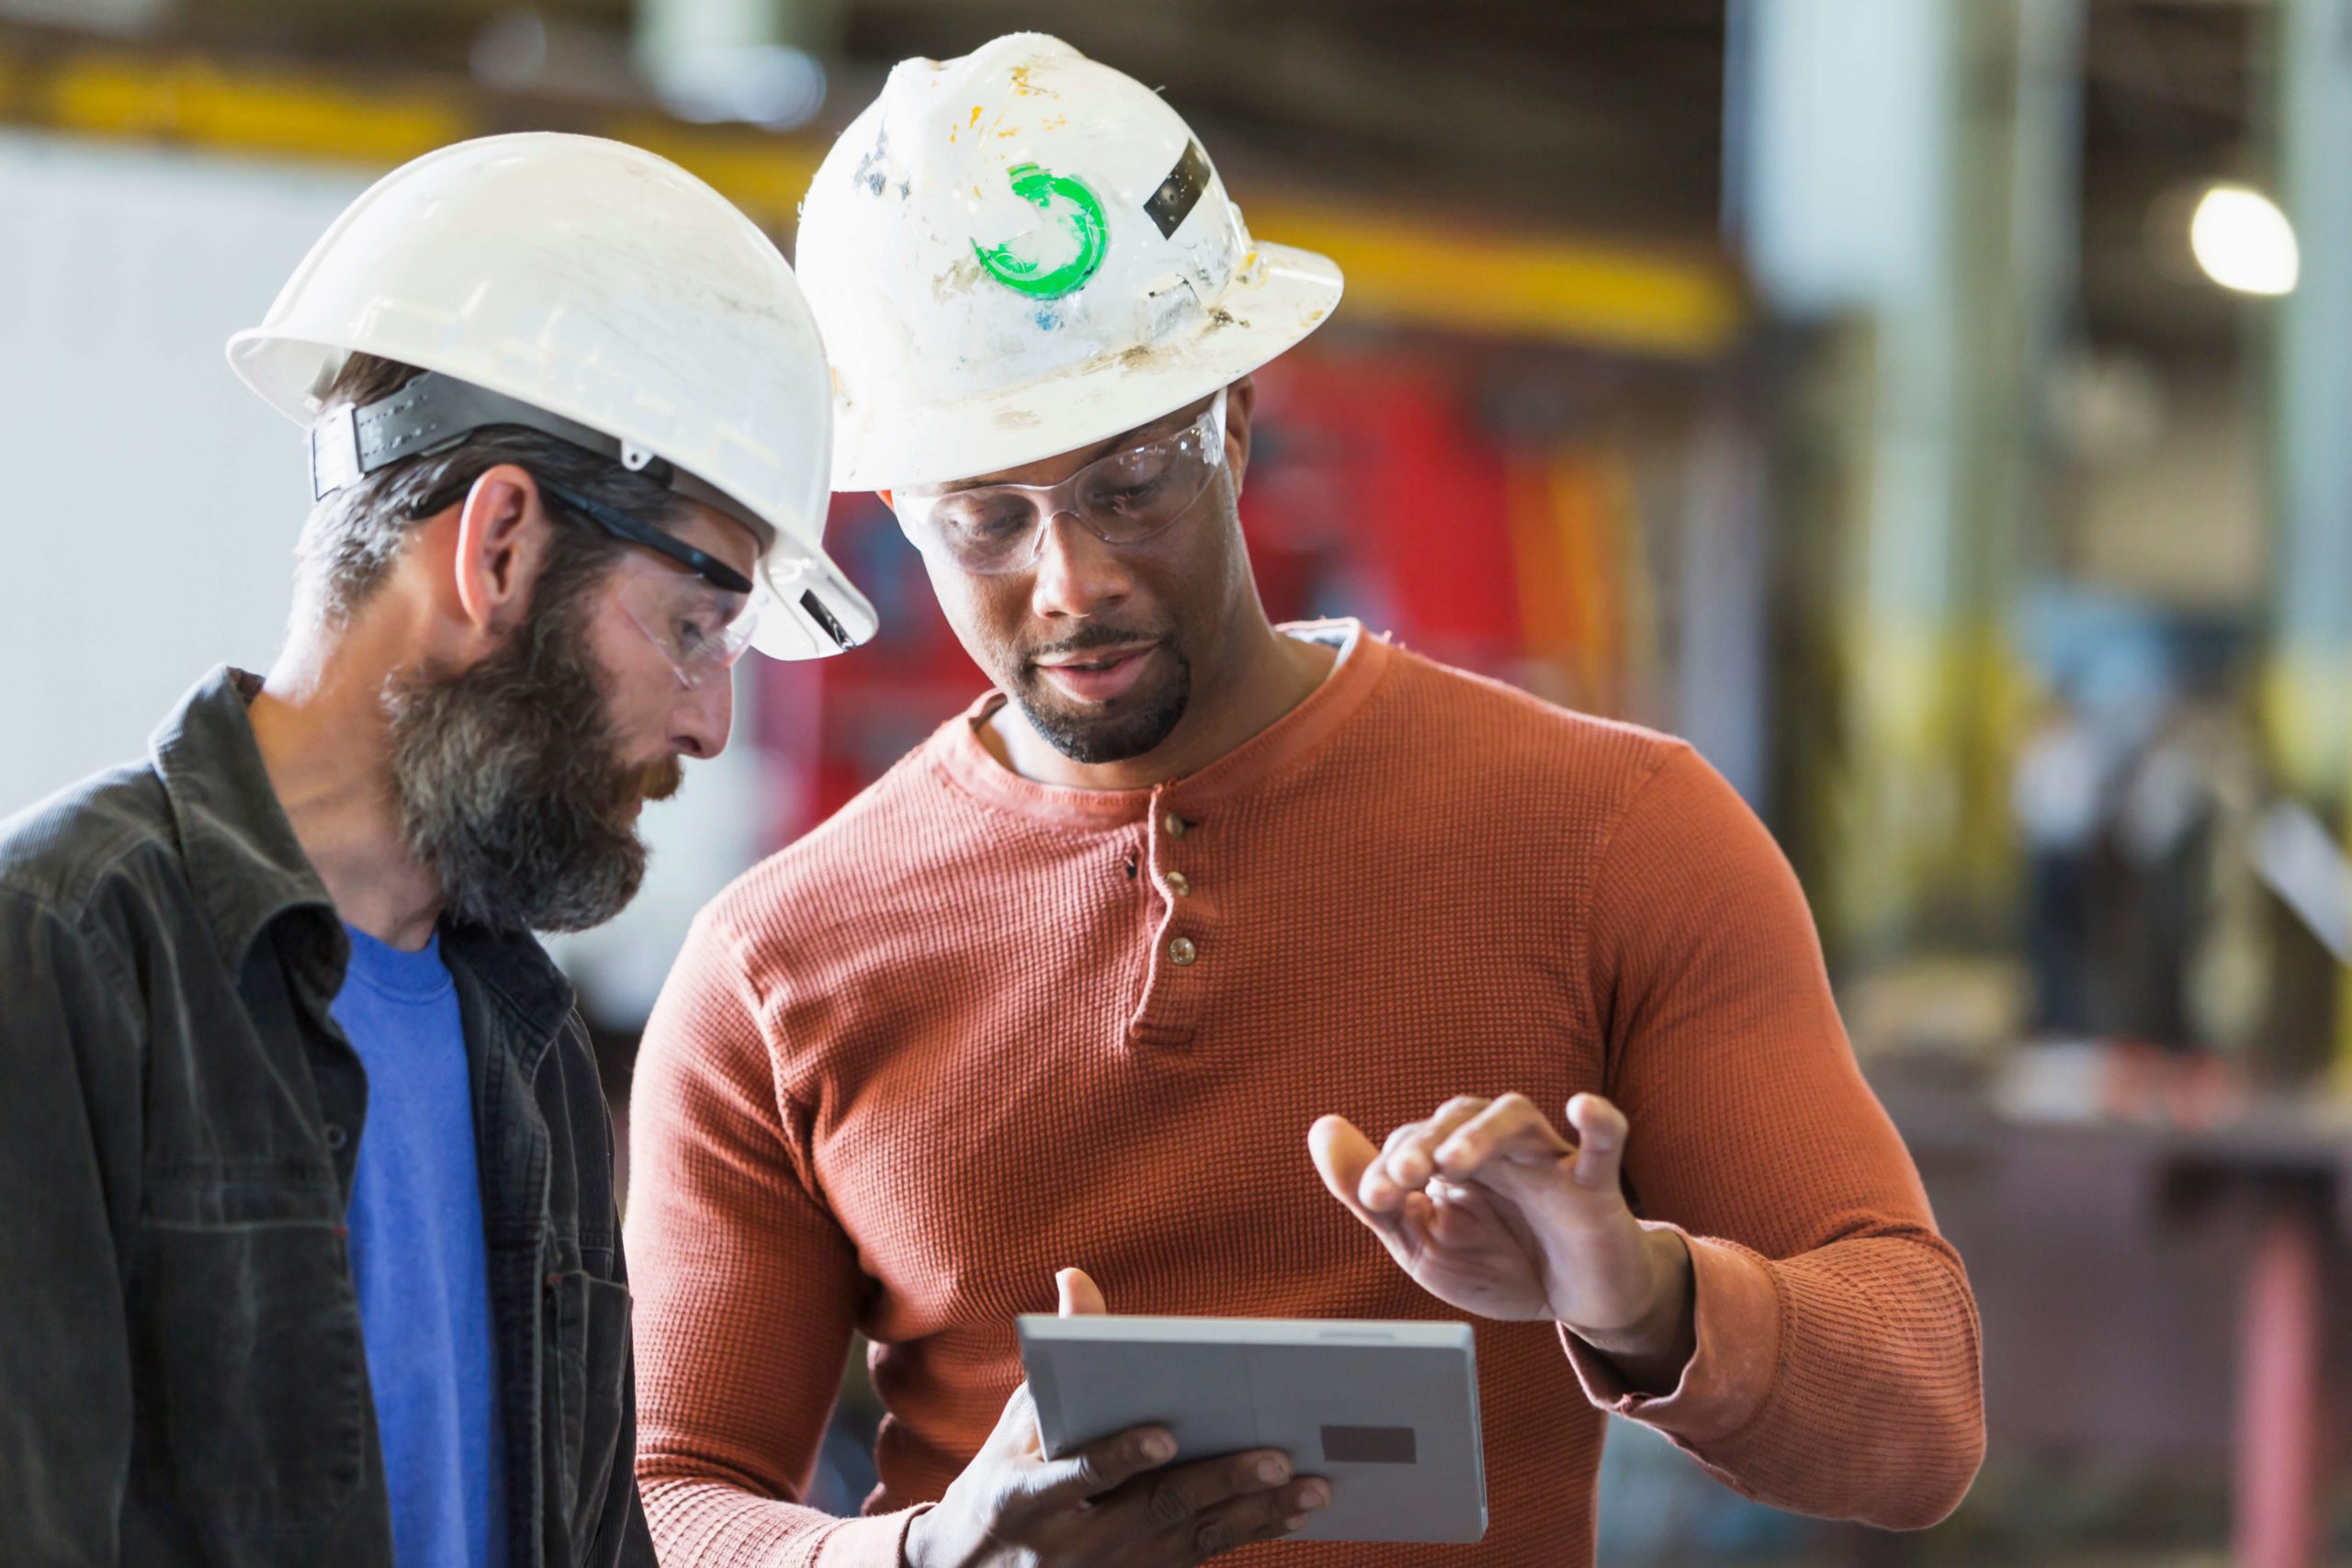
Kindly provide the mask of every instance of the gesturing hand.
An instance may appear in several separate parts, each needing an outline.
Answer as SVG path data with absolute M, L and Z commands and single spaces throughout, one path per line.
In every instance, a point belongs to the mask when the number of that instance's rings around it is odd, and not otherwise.
M 1610 1358 L 1635 1387 L 1670 1388 L 1691 1352 L 1689 1252 L 1673 1232 L 1646 1230 L 1629 1210 L 1620 1184 L 1620 1165 L 1629 1129 L 1623 1114 L 1599 1095 L 1578 1094 L 1566 1107 L 1577 1143 L 1566 1140 L 1526 1097 L 1512 1093 L 1492 1101 L 1466 1096 L 1449 1100 L 1426 1120 L 1398 1126 L 1379 1149 L 1343 1117 L 1325 1116 L 1309 1132 L 1310 1151 L 1326 1187 L 1380 1238 L 1399 1265 L 1428 1292 L 1465 1311 L 1496 1320 L 1556 1320 Z
M 910 1525 L 904 1556 L 910 1568 L 1185 1568 L 1243 1544 L 1286 1537 L 1329 1502 L 1329 1483 L 1318 1479 L 1294 1480 L 1286 1455 L 1258 1450 L 1167 1468 L 1177 1445 L 1165 1428 L 1143 1427 L 1102 1439 L 1058 1461 L 1044 1456 L 1034 1400 L 1025 1382 L 1014 1392 L 981 1451 L 949 1487 L 939 1505 Z M 1061 1316 L 1106 1313 L 1100 1289 L 1080 1269 L 1057 1274 Z

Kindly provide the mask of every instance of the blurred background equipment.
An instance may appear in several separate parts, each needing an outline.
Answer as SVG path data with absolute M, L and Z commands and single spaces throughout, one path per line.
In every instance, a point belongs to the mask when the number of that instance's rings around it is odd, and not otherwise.
M 13 517 L 0 584 L 0 649 L 23 674 L 0 699 L 0 813 L 138 750 L 153 717 L 212 662 L 267 663 L 307 492 L 301 446 L 219 360 L 325 222 L 379 172 L 437 144 L 500 130 L 577 130 L 634 141 L 703 175 L 785 243 L 821 152 L 902 56 L 956 56 L 1006 30 L 1040 28 L 1159 86 L 1209 146 L 1252 228 L 1333 256 L 1349 289 L 1329 326 L 1268 368 L 1244 513 L 1262 588 L 1278 615 L 1356 615 L 1418 649 L 1576 706 L 1684 733 L 1759 807 L 1807 886 L 1864 1067 L 1902 1125 L 1982 1296 L 1992 1457 L 1962 1514 L 1924 1538 L 1876 1537 L 1746 1506 L 1645 1433 L 1621 1431 L 1604 1472 L 1604 1562 L 2307 1564 L 2352 1561 L 2352 1497 L 2345 1484 L 2352 1247 L 2352 0 L 1175 0 L 1113 6 L 1071 0 L 0 0 L 0 400 Z M 751 861 L 808 829 L 975 694 L 979 678 L 934 611 L 918 558 L 870 495 L 834 501 L 828 548 L 882 615 L 875 645 L 822 664 L 744 663 L 738 744 L 647 818 L 655 872 L 623 921 L 564 942 L 623 1113 L 633 1041 L 695 910 Z M 820 1486 L 845 1511 L 865 1485 L 873 1403 L 853 1364 Z

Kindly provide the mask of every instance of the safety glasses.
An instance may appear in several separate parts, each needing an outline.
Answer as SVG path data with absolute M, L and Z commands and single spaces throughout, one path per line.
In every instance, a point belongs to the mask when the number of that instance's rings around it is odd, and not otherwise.
M 750 647 L 767 595 L 723 590 L 696 577 L 636 557 L 613 569 L 612 592 L 620 608 L 664 657 L 684 687 L 695 690 L 723 680 Z
M 634 556 L 613 571 L 613 587 L 621 608 L 669 662 L 683 687 L 695 690 L 725 678 L 749 648 L 768 596 L 730 566 L 661 530 L 585 496 L 539 479 L 541 492 L 615 536 L 667 558 L 686 570 L 673 570 Z
M 537 479 L 542 496 L 604 532 L 676 563 L 677 570 L 632 555 L 613 570 L 613 592 L 625 614 L 665 658 L 684 688 L 695 689 L 725 677 L 750 647 L 768 596 L 729 565 L 650 525 L 571 490 Z M 412 516 L 427 516 L 458 501 L 471 486 L 469 479 L 431 494 L 409 508 Z
M 891 498 L 902 529 L 920 549 L 943 555 L 965 571 L 978 575 L 1003 575 L 1025 570 L 1036 560 L 1046 527 L 1054 519 L 1069 514 L 1093 536 L 1113 547 L 1136 545 L 1159 533 L 1185 514 L 1207 487 L 1225 457 L 1226 392 L 1221 388 L 1199 418 L 1184 429 L 1098 458 L 1057 486 L 995 484 L 958 489 L 899 490 Z

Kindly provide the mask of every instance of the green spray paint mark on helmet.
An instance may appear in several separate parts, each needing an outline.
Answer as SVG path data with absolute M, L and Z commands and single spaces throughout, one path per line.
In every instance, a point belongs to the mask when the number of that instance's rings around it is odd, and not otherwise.
M 1103 207 L 1084 183 L 1030 164 L 1012 167 L 1007 172 L 1013 193 L 1045 212 L 1070 232 L 1078 247 L 1075 255 L 1061 265 L 1044 271 L 1041 259 L 1023 252 L 1021 239 L 989 249 L 973 246 L 982 267 L 1001 284 L 1031 299 L 1057 299 L 1081 288 L 1098 271 L 1107 251 L 1107 232 Z

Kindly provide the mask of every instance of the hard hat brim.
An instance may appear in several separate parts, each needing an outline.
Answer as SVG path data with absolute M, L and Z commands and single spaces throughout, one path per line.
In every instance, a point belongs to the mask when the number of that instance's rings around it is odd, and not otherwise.
M 952 482 L 1019 467 L 1097 444 L 1182 408 L 1264 365 L 1302 341 L 1327 319 L 1343 293 L 1337 264 L 1313 252 L 1260 242 L 1254 276 L 1227 289 L 1197 333 L 1162 345 L 1139 346 L 1097 358 L 1058 376 L 994 394 L 922 408 L 865 412 L 847 398 L 836 406 L 835 489 L 843 492 Z
M 774 660 L 795 660 L 829 657 L 870 641 L 879 627 L 876 609 L 820 548 L 810 548 L 793 540 L 771 550 L 762 560 L 757 575 L 767 598 L 750 644 L 754 650 Z

